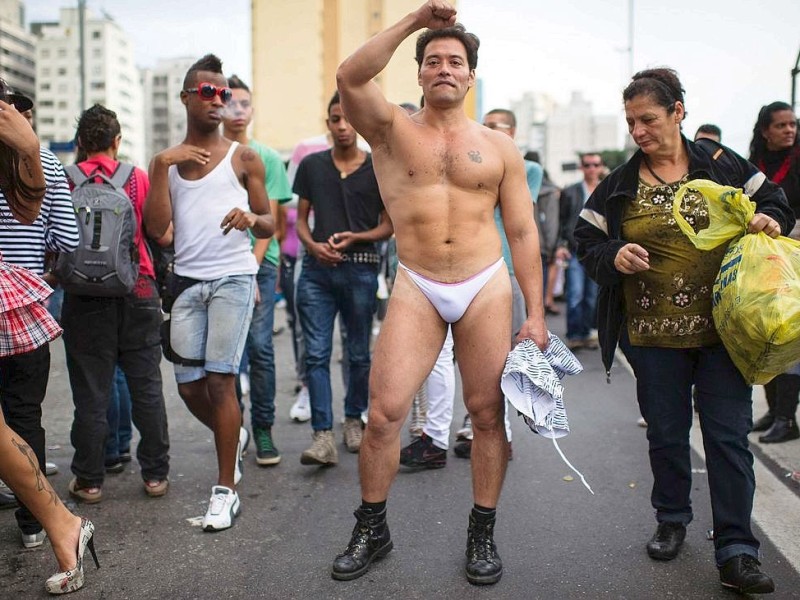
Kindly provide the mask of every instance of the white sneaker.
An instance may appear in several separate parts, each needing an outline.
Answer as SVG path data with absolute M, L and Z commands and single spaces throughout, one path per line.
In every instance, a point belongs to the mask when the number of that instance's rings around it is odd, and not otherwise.
M 43 528 L 40 532 L 33 534 L 26 534 L 21 532 L 21 537 L 23 546 L 28 549 L 37 547 L 42 545 L 47 535 Z
M 238 495 L 235 491 L 223 486 L 216 485 L 212 487 L 212 494 L 209 503 L 208 510 L 203 518 L 202 525 L 204 531 L 220 531 L 231 527 L 233 523 L 233 519 L 240 514 L 240 503 Z
M 238 486 L 243 476 L 243 472 L 242 445 L 241 440 L 237 446 L 236 460 L 235 464 L 234 477 L 234 484 Z
M 240 429 L 239 439 L 240 449 L 240 456 L 242 457 L 246 455 L 247 451 L 250 441 L 250 434 L 248 430 L 243 426 Z
M 463 422 L 463 426 L 457 431 L 457 435 L 456 439 L 460 441 L 472 440 L 473 438 L 472 425 L 471 420 L 469 415 L 466 415 Z
M 303 386 L 290 410 L 290 418 L 297 422 L 308 422 L 311 418 L 311 412 L 309 391 L 307 387 Z

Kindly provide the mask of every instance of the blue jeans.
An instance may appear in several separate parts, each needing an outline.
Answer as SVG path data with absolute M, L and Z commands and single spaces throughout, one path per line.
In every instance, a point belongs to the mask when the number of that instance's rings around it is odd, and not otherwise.
M 315 431 L 332 429 L 333 423 L 330 366 L 332 352 L 334 323 L 337 313 L 341 314 L 347 334 L 346 346 L 343 350 L 349 361 L 349 375 L 345 403 L 345 417 L 359 418 L 368 405 L 368 384 L 371 359 L 369 347 L 373 315 L 377 306 L 377 265 L 342 263 L 332 268 L 321 265 L 312 256 L 305 256 L 296 292 L 296 302 L 306 347 L 306 374 L 312 412 L 312 426 Z
M 124 372 L 117 365 L 114 382 L 112 385 L 109 404 L 107 412 L 107 418 L 109 426 L 109 433 L 106 444 L 105 456 L 107 463 L 113 463 L 118 461 L 121 452 L 130 452 L 132 433 L 131 398 Z
M 658 521 L 688 524 L 693 517 L 690 498 L 692 474 L 691 470 L 689 433 L 693 418 L 691 387 L 695 385 L 697 393 L 697 405 L 705 452 L 714 528 L 715 557 L 718 566 L 740 553 L 758 557 L 759 543 L 751 531 L 751 517 L 755 484 L 752 455 L 749 449 L 747 436 L 752 427 L 752 389 L 745 381 L 721 344 L 706 347 L 682 349 L 631 346 L 624 331 L 620 344 L 636 373 L 637 395 L 642 415 L 648 423 L 647 433 L 651 467 L 654 478 L 651 500 Z
M 273 337 L 275 294 L 278 272 L 278 267 L 264 260 L 259 269 L 256 280 L 261 300 L 255 305 L 246 344 L 246 350 L 249 362 L 250 378 L 251 428 L 270 428 L 274 422 L 276 383 Z
M 596 303 L 598 292 L 598 285 L 587 276 L 583 268 L 573 254 L 569 261 L 565 274 L 565 290 L 567 310 L 567 340 L 584 340 L 589 336 L 590 330 L 595 328 L 596 316 Z

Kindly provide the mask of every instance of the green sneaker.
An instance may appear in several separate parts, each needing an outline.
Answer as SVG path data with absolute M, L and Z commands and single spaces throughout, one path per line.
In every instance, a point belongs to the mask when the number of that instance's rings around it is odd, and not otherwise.
M 257 464 L 263 466 L 279 464 L 281 458 L 280 452 L 274 444 L 271 433 L 271 429 L 261 428 L 254 428 L 253 431 L 257 453 L 256 460 Z

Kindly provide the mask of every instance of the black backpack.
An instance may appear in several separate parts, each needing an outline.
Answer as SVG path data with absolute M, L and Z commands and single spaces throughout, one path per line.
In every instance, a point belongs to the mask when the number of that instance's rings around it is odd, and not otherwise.
M 131 292 L 137 280 L 139 269 L 139 255 L 134 241 L 137 223 L 132 202 L 123 189 L 133 172 L 133 165 L 120 163 L 110 179 L 98 169 L 86 176 L 76 164 L 65 167 L 65 172 L 74 185 L 72 197 L 80 239 L 79 247 L 71 253 L 62 253 L 59 257 L 54 271 L 66 293 L 79 295 L 112 297 L 124 296 Z

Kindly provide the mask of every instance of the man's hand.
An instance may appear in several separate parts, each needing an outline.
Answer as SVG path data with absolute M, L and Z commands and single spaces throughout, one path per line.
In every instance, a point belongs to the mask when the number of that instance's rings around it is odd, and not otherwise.
M 540 350 L 544 351 L 547 347 L 549 343 L 549 336 L 545 320 L 543 315 L 529 316 L 523 324 L 515 341 L 520 342 L 526 339 L 530 339 L 534 341 Z
M 561 246 L 556 249 L 555 256 L 556 260 L 562 260 L 567 261 L 573 257 L 567 247 Z
M 778 238 L 781 234 L 781 227 L 775 220 L 763 213 L 756 213 L 748 224 L 747 231 L 752 234 L 762 232 L 772 238 Z
M 328 245 L 334 250 L 341 252 L 343 251 L 356 241 L 356 237 L 354 233 L 349 231 L 335 233 L 328 238 Z
M 456 21 L 456 9 L 449 3 L 444 0 L 429 0 L 416 11 L 416 21 L 420 26 L 420 28 L 436 29 L 440 29 L 453 26 Z
M 312 244 L 307 245 L 307 250 L 316 260 L 325 265 L 331 267 L 335 266 L 343 260 L 342 254 L 336 250 L 335 250 L 326 242 L 315 242 Z
M 157 154 L 155 158 L 157 161 L 166 166 L 179 165 L 183 163 L 191 162 L 202 165 L 206 165 L 210 159 L 210 152 L 197 146 L 186 144 L 181 144 L 176 146 L 169 148 Z
M 258 217 L 253 213 L 245 211 L 239 208 L 234 208 L 226 215 L 220 225 L 220 228 L 224 228 L 223 235 L 227 235 L 234 228 L 240 231 L 243 231 L 254 226 Z
M 614 263 L 615 268 L 622 273 L 628 275 L 647 270 L 649 269 L 649 254 L 645 249 L 637 244 L 629 243 L 622 247 L 618 252 L 615 258 Z

